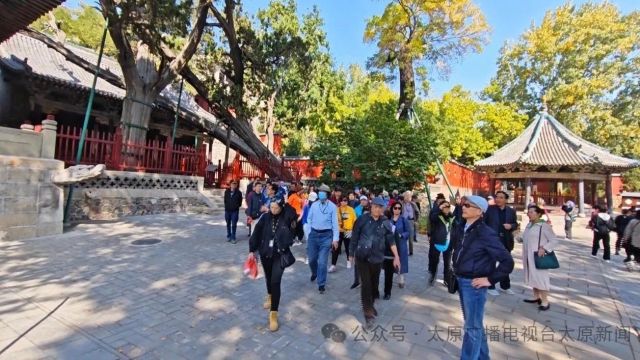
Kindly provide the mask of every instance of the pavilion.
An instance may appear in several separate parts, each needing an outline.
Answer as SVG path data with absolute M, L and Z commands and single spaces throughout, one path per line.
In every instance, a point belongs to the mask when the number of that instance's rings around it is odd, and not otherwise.
M 577 201 L 580 215 L 584 217 L 585 205 L 585 182 L 592 188 L 592 202 L 595 201 L 596 184 L 605 183 L 606 201 L 611 211 L 613 202 L 612 175 L 640 166 L 640 161 L 613 155 L 606 149 L 584 140 L 573 133 L 543 109 L 534 120 L 518 137 L 498 150 L 491 156 L 476 163 L 476 168 L 487 172 L 491 180 L 491 190 L 495 190 L 496 181 L 518 183 L 524 182 L 525 191 L 520 197 L 516 196 L 516 205 L 527 207 L 532 195 L 532 183 L 536 182 L 537 186 L 554 190 L 547 193 L 547 202 L 559 206 L 564 200 L 562 188 L 564 183 L 577 183 Z M 570 187 L 566 193 L 571 194 Z

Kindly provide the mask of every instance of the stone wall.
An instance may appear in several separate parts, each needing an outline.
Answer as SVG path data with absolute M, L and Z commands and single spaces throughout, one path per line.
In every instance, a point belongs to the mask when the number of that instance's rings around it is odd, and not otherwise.
M 63 189 L 51 183 L 50 178 L 51 174 L 64 168 L 63 162 L 57 160 L 0 155 L 0 240 L 14 240 L 51 235 L 61 234 L 63 229 Z
M 203 189 L 203 178 L 185 176 L 112 171 L 105 171 L 101 177 L 77 184 L 74 190 L 69 218 L 73 222 L 91 220 L 111 220 L 126 216 L 187 212 L 199 212 L 211 206 L 210 200 L 201 193 Z

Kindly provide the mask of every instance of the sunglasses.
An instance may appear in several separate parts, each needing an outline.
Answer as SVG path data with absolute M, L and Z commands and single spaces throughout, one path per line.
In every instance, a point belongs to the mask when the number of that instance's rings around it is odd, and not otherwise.
M 468 203 L 466 203 L 462 204 L 463 207 L 468 208 L 474 208 L 479 209 L 479 208 Z
M 445 206 L 442 208 L 450 208 L 452 206 Z
M 400 210 L 403 208 L 399 207 L 394 207 L 393 210 Z

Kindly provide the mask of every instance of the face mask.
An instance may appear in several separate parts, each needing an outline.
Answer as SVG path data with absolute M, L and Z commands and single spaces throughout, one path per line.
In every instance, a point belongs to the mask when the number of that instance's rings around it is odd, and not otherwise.
M 327 200 L 327 196 L 328 196 L 326 192 L 319 192 L 318 196 L 319 200 L 323 201 L 326 200 Z

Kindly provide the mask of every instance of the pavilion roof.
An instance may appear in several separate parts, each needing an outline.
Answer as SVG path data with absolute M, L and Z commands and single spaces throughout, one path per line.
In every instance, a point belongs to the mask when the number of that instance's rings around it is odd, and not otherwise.
M 476 167 L 481 170 L 496 172 L 536 170 L 542 168 L 548 171 L 572 171 L 576 172 L 586 170 L 597 172 L 618 172 L 640 166 L 639 161 L 611 154 L 608 150 L 587 141 L 576 135 L 545 111 L 541 111 L 530 125 L 515 139 L 498 150 L 491 156 L 476 163 Z
M 0 43 L 7 39 L 20 30 L 26 27 L 40 17 L 61 4 L 65 0 L 2 0 L 0 3 Z

